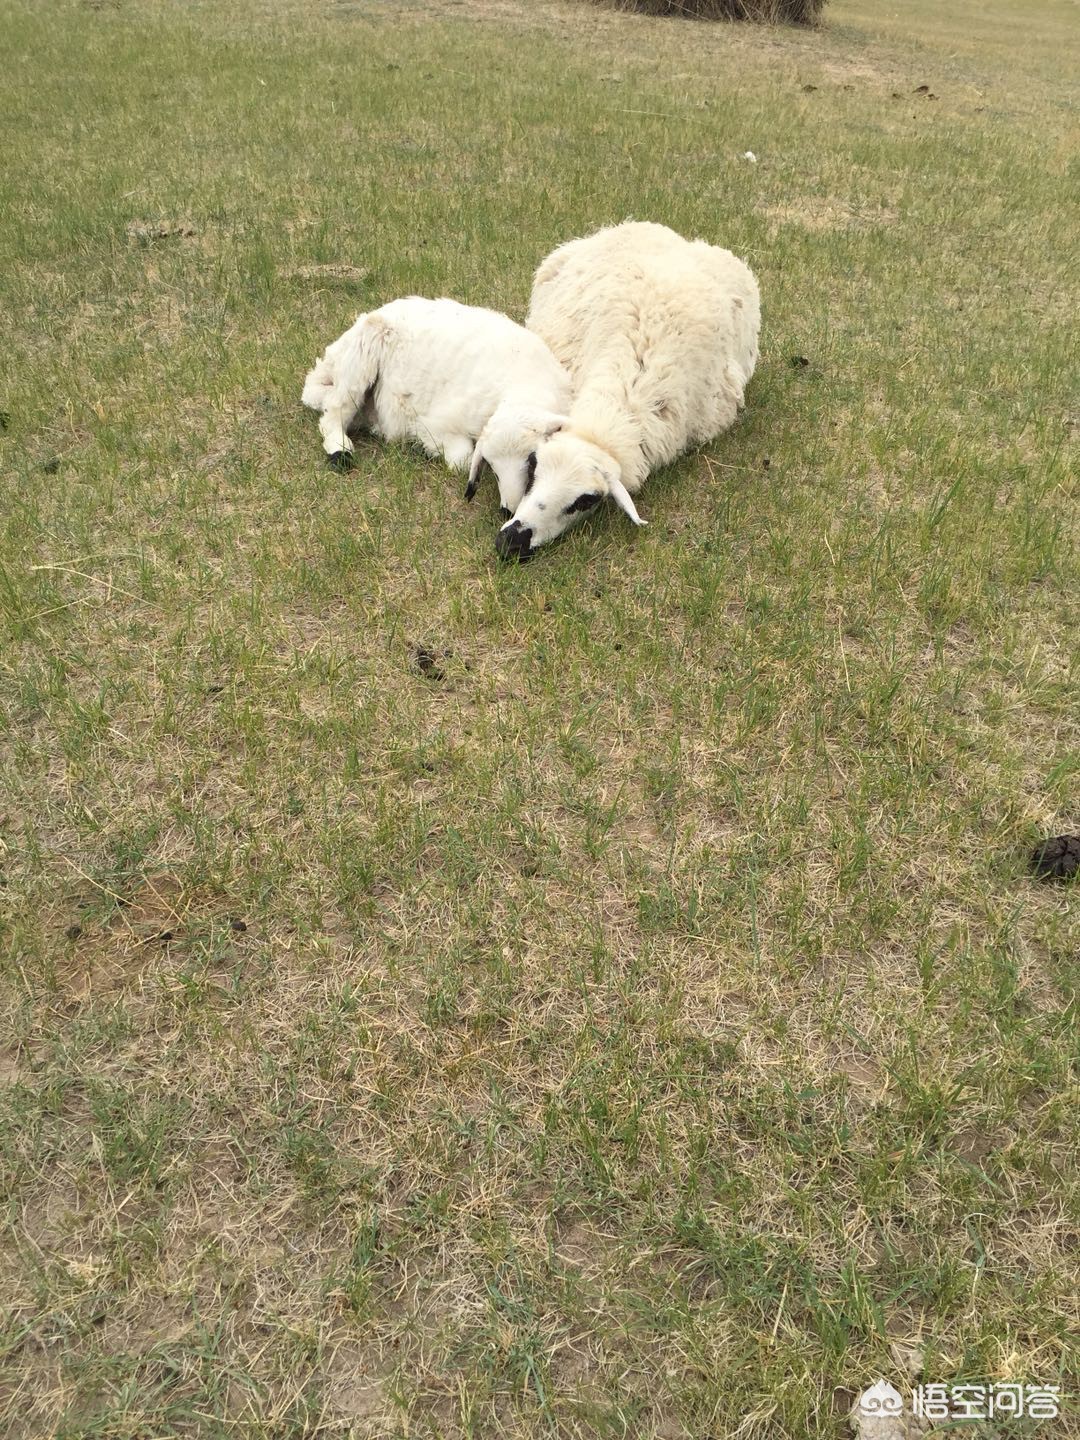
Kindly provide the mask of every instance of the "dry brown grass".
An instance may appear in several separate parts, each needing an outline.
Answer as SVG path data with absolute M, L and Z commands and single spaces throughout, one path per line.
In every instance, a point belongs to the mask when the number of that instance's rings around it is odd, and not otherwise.
M 686 26 L 567 3 L 198 4 L 196 26 L 165 2 L 49 12 L 7 1 L 5 34 L 36 87 L 7 104 L 0 279 L 10 343 L 0 350 L 0 626 L 0 1429 L 17 1437 L 360 1436 L 839 1439 L 853 1391 L 884 1372 L 904 1384 L 917 1350 L 928 1378 L 1070 1378 L 1075 1311 L 1074 892 L 1031 884 L 1020 861 L 1031 838 L 1076 816 L 1075 407 L 1062 362 L 1069 311 L 1057 276 L 1070 239 L 1054 5 L 998 59 L 998 34 L 921 1 L 899 17 L 835 0 L 836 29 Z M 306 364 L 370 296 L 439 291 L 522 311 L 534 261 L 558 239 L 635 212 L 748 253 L 766 293 L 766 351 L 739 428 L 649 484 L 641 534 L 601 517 L 525 572 L 495 568 L 493 505 L 462 506 L 453 482 L 413 452 L 365 443 L 352 477 L 325 472 L 296 390 Z M 198 235 L 128 236 L 129 222 L 188 216 Z
M 818 22 L 827 0 L 591 0 L 591 3 L 610 4 L 623 11 L 650 15 L 714 21 L 742 21 L 770 24 L 812 25 Z

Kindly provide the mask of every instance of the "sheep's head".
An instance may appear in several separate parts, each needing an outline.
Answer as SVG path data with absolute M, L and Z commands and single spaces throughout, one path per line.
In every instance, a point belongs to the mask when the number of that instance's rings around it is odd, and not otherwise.
M 606 499 L 613 499 L 637 525 L 644 525 L 621 479 L 619 466 L 610 454 L 582 436 L 562 428 L 544 439 L 527 459 L 525 490 L 511 517 L 496 536 L 496 550 L 503 559 L 528 560 L 538 547 L 552 541 Z

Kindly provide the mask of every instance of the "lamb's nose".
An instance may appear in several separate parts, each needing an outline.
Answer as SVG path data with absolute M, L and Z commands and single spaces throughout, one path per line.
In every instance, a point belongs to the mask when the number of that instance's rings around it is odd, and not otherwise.
M 520 521 L 515 520 L 510 522 L 499 531 L 496 537 L 495 546 L 498 555 L 505 560 L 515 559 L 521 562 L 527 561 L 531 554 L 532 529 L 522 525 Z

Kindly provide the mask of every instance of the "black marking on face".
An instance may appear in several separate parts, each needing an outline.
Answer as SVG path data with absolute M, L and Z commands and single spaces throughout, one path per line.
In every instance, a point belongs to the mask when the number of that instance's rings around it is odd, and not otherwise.
M 570 505 L 566 507 L 563 513 L 568 515 L 573 513 L 587 511 L 599 504 L 602 497 L 598 493 L 586 492 L 576 498 Z
M 527 496 L 530 492 L 534 484 L 537 465 L 537 457 L 535 452 L 531 452 L 527 458 L 526 479 L 525 487 L 523 493 Z

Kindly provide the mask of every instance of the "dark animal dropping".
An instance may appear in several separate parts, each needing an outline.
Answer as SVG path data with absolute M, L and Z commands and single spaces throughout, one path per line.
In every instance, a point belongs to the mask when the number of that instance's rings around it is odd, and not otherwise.
M 793 368 L 799 369 L 808 367 L 810 363 L 809 358 L 801 355 L 794 355 L 790 357 L 790 363 Z
M 240 933 L 246 932 L 247 928 L 246 922 L 238 918 L 232 918 L 230 921 L 230 928 L 233 932 Z
M 55 474 L 60 470 L 61 462 L 59 458 L 53 457 L 44 463 L 42 468 L 45 474 Z
M 1033 850 L 1029 858 L 1029 865 L 1034 874 L 1043 879 L 1070 879 L 1080 870 L 1080 835 L 1060 835 L 1047 840 Z
M 421 673 L 429 680 L 437 681 L 444 679 L 444 672 L 438 664 L 434 653 L 429 649 L 422 647 L 418 647 L 415 653 L 417 666 Z

